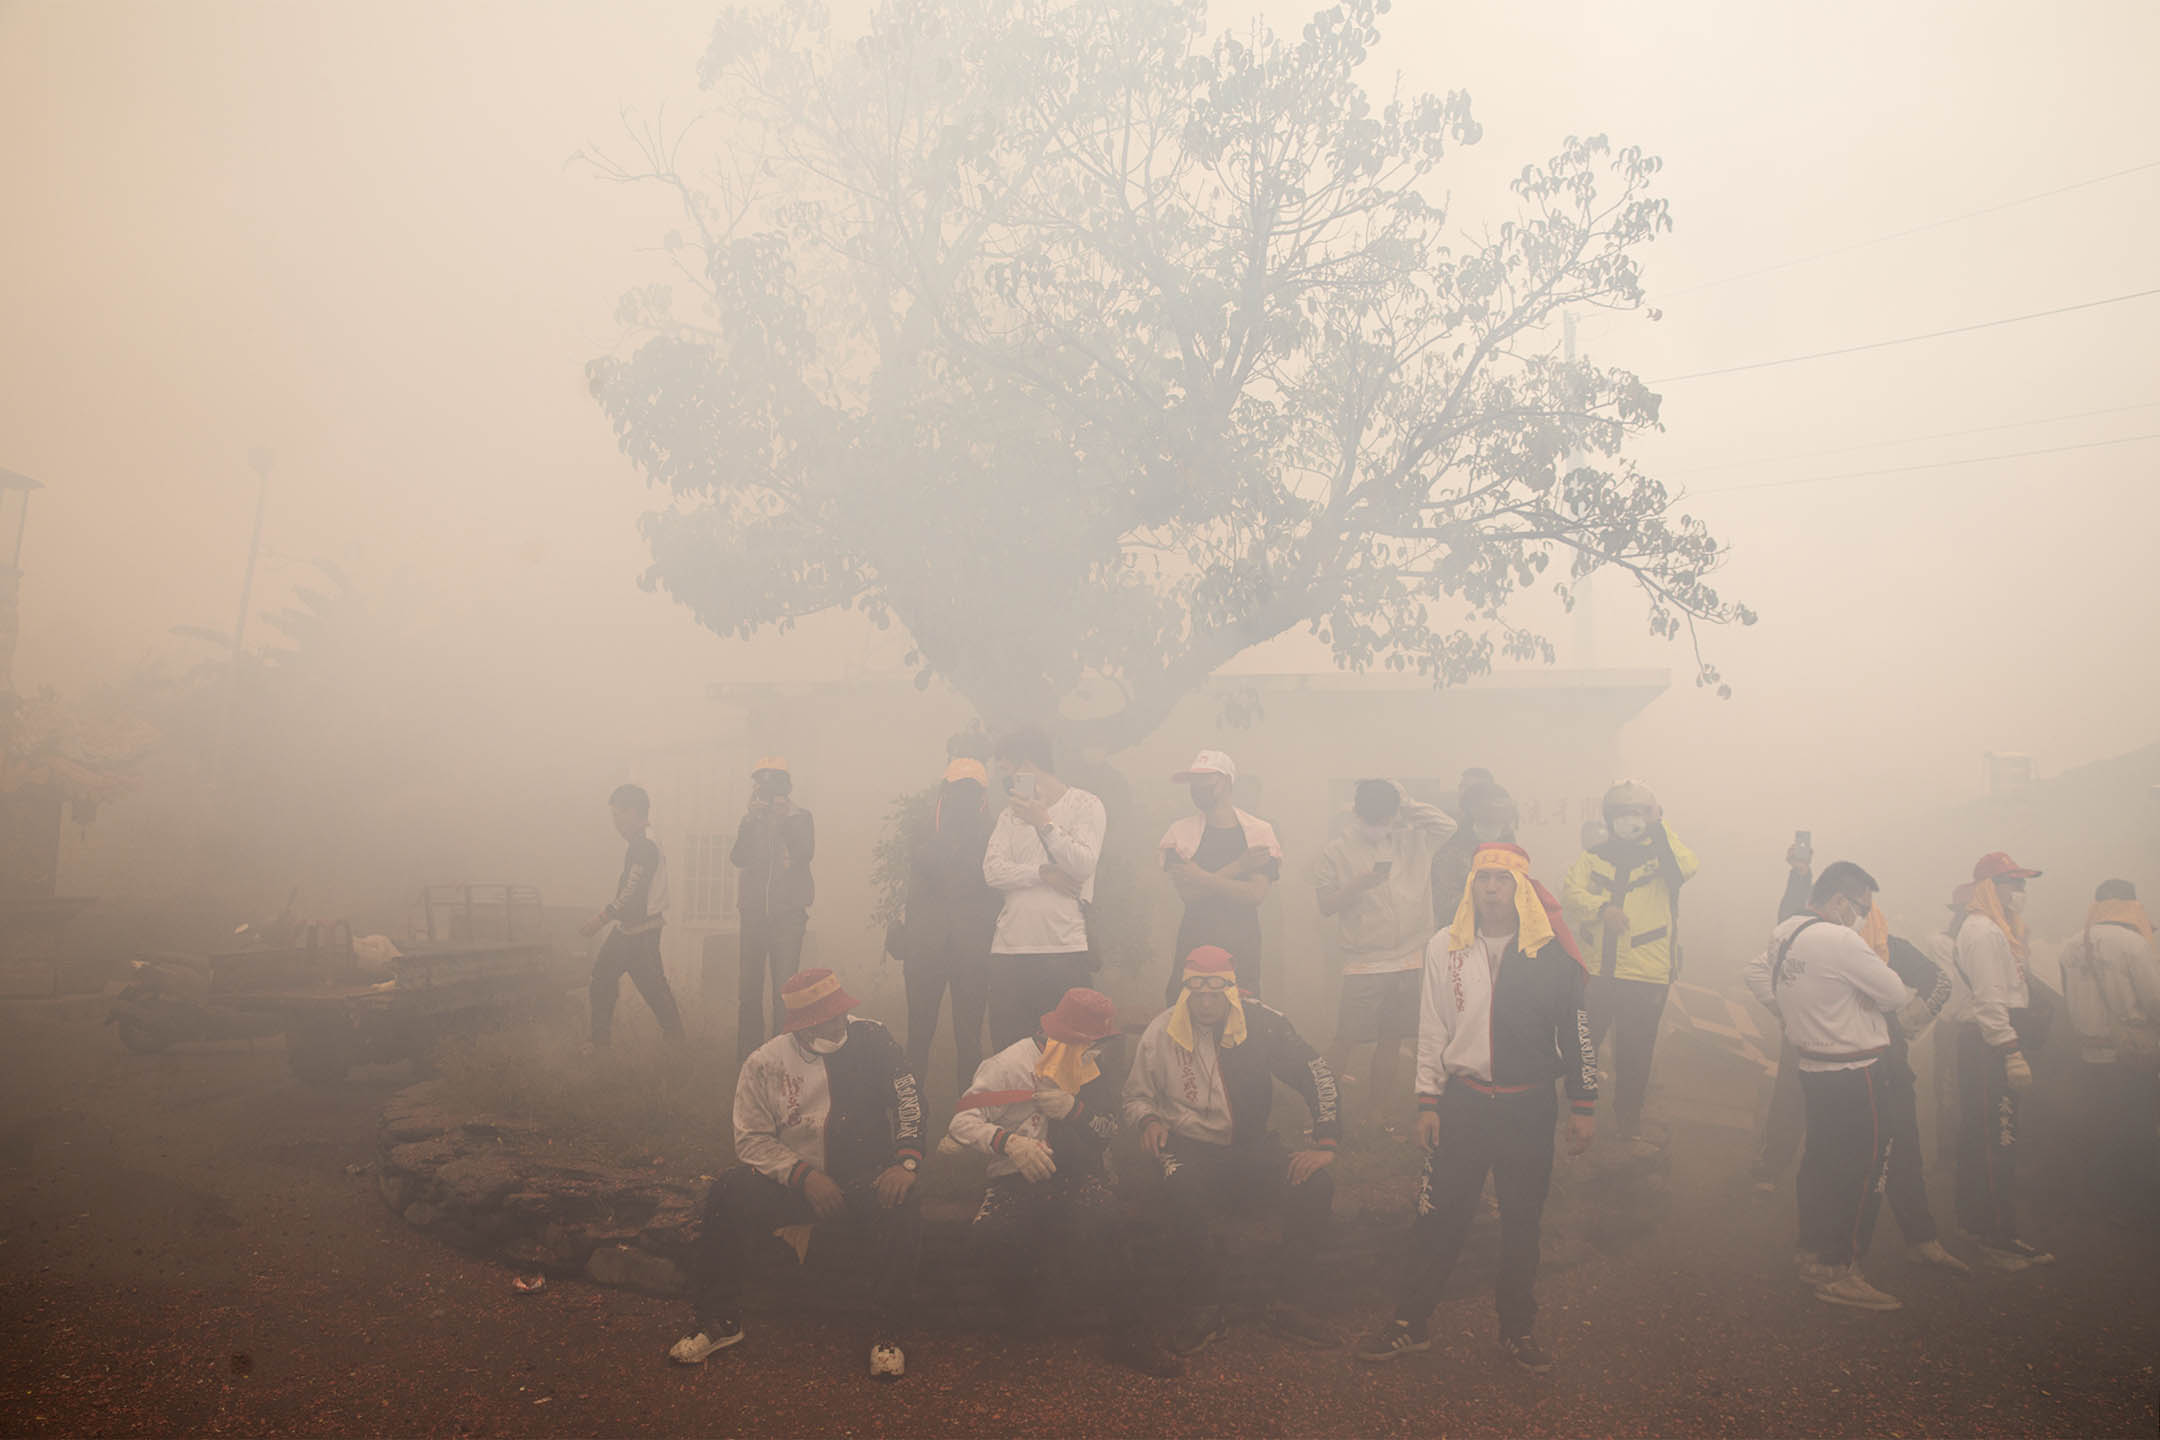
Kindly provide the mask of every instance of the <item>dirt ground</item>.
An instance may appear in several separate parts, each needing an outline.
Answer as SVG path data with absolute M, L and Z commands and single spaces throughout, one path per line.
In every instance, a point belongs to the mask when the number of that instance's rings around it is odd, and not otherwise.
M 2029 1232 L 2063 1257 L 2053 1269 L 1964 1280 L 1909 1268 L 1887 1218 L 1868 1268 L 1908 1308 L 1884 1317 L 1815 1304 L 1790 1278 L 1790 1194 L 1758 1198 L 1739 1182 L 1747 1137 L 1731 1130 L 1684 1129 L 1674 1142 L 1674 1205 L 1662 1223 L 1542 1282 L 1540 1327 L 1560 1365 L 1544 1380 L 1508 1372 L 1497 1360 L 1489 1297 L 1460 1278 L 1436 1318 L 1436 1351 L 1381 1368 L 1284 1346 L 1249 1327 L 1199 1356 L 1185 1381 L 1156 1383 L 1106 1365 L 1092 1341 L 1007 1339 L 985 1329 L 918 1336 L 902 1383 L 881 1387 L 862 1375 L 862 1335 L 811 1314 L 752 1312 L 747 1343 L 695 1371 L 669 1367 L 663 1353 L 686 1319 L 680 1304 L 562 1281 L 520 1297 L 504 1270 L 447 1252 L 385 1211 L 369 1173 L 376 1112 L 405 1071 L 363 1072 L 342 1092 L 318 1095 L 289 1080 L 276 1042 L 139 1057 L 124 1053 L 92 1003 L 0 1004 L 0 1434 L 743 1435 L 2154 1435 L 2160 1238 L 2036 1208 Z M 1381 1317 L 1378 1296 L 1336 1318 L 1351 1336 Z

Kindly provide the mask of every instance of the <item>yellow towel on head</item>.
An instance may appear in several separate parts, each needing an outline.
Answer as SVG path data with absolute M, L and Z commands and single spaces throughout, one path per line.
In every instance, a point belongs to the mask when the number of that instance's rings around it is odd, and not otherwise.
M 2153 927 L 2141 902 L 2133 899 L 2116 899 L 2094 902 L 2089 911 L 2086 927 L 2088 933 L 2093 925 L 2110 923 L 2127 926 L 2134 929 L 2149 943 L 2154 937 Z
M 1468 950 L 1478 938 L 1473 893 L 1478 873 L 1501 870 L 1515 876 L 1514 902 L 1518 917 L 1517 949 L 1524 955 L 1534 954 L 1555 936 L 1551 921 L 1529 878 L 1529 857 L 1520 847 L 1503 842 L 1480 846 L 1473 856 L 1473 866 L 1450 928 L 1449 941 L 1452 951 Z
M 1247 1025 L 1232 959 L 1225 950 L 1212 946 L 1200 946 L 1188 955 L 1181 975 L 1181 985 L 1167 1028 L 1170 1038 L 1189 1053 L 1195 1049 L 1194 1025 L 1189 1010 L 1191 991 L 1183 987 L 1182 981 L 1197 975 L 1214 975 L 1224 977 L 1228 983 L 1225 993 L 1230 1007 L 1218 1045 L 1219 1049 L 1228 1050 L 1243 1042 L 1247 1035 Z
M 1871 905 L 1871 910 L 1860 931 L 1861 936 L 1887 964 L 1890 958 L 1889 947 L 1889 932 L 1886 917 L 1877 905 Z
M 2029 957 L 2029 946 L 2022 917 L 2010 917 L 2004 912 L 1994 879 L 1989 879 L 1974 882 L 1967 904 L 1968 913 L 1983 915 L 1995 922 L 2008 938 L 2015 958 L 2021 966 Z
M 1098 1063 L 1088 1052 L 1088 1047 L 1048 1038 L 1035 1070 L 1036 1075 L 1050 1080 L 1065 1092 L 1076 1094 L 1079 1089 L 1096 1078 L 1100 1072 Z

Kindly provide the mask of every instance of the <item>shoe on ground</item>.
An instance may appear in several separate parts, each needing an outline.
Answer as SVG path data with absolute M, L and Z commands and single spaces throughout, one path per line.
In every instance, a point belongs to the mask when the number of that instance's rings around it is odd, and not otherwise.
M 703 1324 L 699 1330 L 678 1340 L 669 1350 L 669 1358 L 676 1363 L 686 1365 L 702 1364 L 712 1353 L 738 1343 L 743 1339 L 743 1332 L 739 1323 L 732 1321 L 716 1321 Z
M 1969 1264 L 1949 1251 L 1936 1239 L 1907 1246 L 1906 1257 L 1911 1263 L 1942 1268 L 1961 1275 L 1970 1275 L 1972 1271 Z
M 1818 1287 L 1836 1280 L 1842 1272 L 1840 1268 L 1822 1263 L 1812 1252 L 1798 1251 L 1795 1255 L 1795 1270 L 1802 1282 L 1811 1286 Z
M 1171 1379 L 1183 1376 L 1186 1368 L 1183 1360 L 1171 1352 L 1154 1336 L 1143 1332 L 1128 1331 L 1111 1338 L 1105 1354 L 1113 1363 L 1154 1378 Z
M 1429 1350 L 1431 1343 L 1427 1328 L 1399 1320 L 1390 1320 L 1380 1329 L 1356 1344 L 1353 1353 L 1356 1358 L 1367 1363 L 1384 1363 L 1400 1357 Z
M 2035 1262 L 2014 1249 L 1981 1242 L 1978 1248 L 1980 1262 L 1985 1267 L 1992 1270 L 2009 1273 L 2019 1272 L 2031 1267 Z
M 1227 1336 L 1229 1332 L 1228 1324 L 1220 1308 L 1211 1306 L 1190 1317 L 1177 1328 L 1168 1341 L 1168 1347 L 1175 1355 L 1188 1356 Z
M 1552 1370 L 1554 1363 L 1550 1354 L 1530 1334 L 1502 1339 L 1502 1351 L 1515 1366 L 1534 1374 L 1545 1374 Z
M 897 1343 L 890 1340 L 880 1340 L 872 1343 L 869 1354 L 869 1374 L 871 1378 L 882 1380 L 897 1380 L 905 1374 L 905 1363 L 903 1350 Z
M 1294 1340 L 1314 1349 L 1334 1349 L 1340 1342 L 1335 1331 L 1303 1307 L 1277 1302 L 1268 1308 L 1265 1318 L 1266 1327 L 1279 1336 Z
M 2029 1265 L 2036 1266 L 2055 1264 L 2057 1258 L 2054 1254 L 2042 1250 L 2020 1239 L 2012 1239 L 2003 1248 L 2024 1258 Z
M 1834 1280 L 1818 1286 L 1815 1291 L 1816 1298 L 1826 1303 L 1879 1312 L 1895 1311 L 1902 1308 L 1902 1301 L 1873 1287 L 1856 1267 L 1845 1267 Z

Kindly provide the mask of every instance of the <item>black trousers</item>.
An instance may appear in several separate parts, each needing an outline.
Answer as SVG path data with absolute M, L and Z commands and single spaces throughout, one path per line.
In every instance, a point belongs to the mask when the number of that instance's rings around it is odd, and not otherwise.
M 913 1075 L 927 1084 L 927 1065 L 946 991 L 950 989 L 958 1079 L 958 1093 L 965 1094 L 984 1057 L 983 1034 L 988 995 L 988 950 L 948 946 L 927 954 L 913 955 L 903 965 L 908 1014 L 907 1050 Z
M 1017 1174 L 990 1178 L 971 1228 L 975 1242 L 983 1248 L 998 1289 L 1010 1309 L 1024 1315 L 1036 1312 L 1049 1296 L 1045 1282 L 1053 1260 L 1062 1262 L 1070 1282 L 1092 1290 L 1104 1305 L 1115 1332 L 1139 1323 L 1143 1297 L 1134 1262 L 1130 1231 L 1122 1219 L 1112 1187 L 1100 1169 L 1072 1176 L 1061 1170 L 1046 1181 L 1032 1182 Z
M 1602 1046 L 1608 1027 L 1613 1035 L 1613 1060 L 1615 1076 L 1615 1116 L 1622 1139 L 1639 1133 L 1661 1018 L 1669 990 L 1668 984 L 1593 976 L 1589 983 L 1588 1010 L 1593 1046 Z
M 1280 1297 L 1302 1303 L 1310 1298 L 1317 1254 L 1331 1216 L 1334 1182 L 1330 1169 L 1322 1168 L 1296 1186 L 1288 1180 L 1289 1151 L 1271 1133 L 1253 1142 L 1224 1145 L 1175 1136 L 1165 1144 L 1163 1156 L 1164 1194 L 1175 1284 L 1172 1293 L 1181 1304 L 1206 1306 L 1219 1302 L 1222 1291 L 1221 1264 L 1211 1234 L 1214 1217 L 1250 1206 L 1280 1211 L 1281 1245 L 1273 1272 Z
M 2012 1196 L 2018 1151 L 2020 1110 L 2018 1096 L 2008 1088 L 2002 1053 L 1986 1043 L 1976 1024 L 1957 1025 L 1958 1134 L 1955 1191 L 1956 1213 L 1961 1227 L 1984 1243 L 2001 1246 L 2017 1237 L 2018 1226 Z
M 2155 1074 L 2151 1060 L 2120 1059 L 2110 1062 L 2080 1062 L 2073 1082 L 2089 1196 L 2103 1210 L 2129 1216 L 2150 1215 L 2155 1198 Z
M 912 1189 L 900 1206 L 882 1206 L 869 1179 L 844 1187 L 848 1211 L 838 1222 L 819 1222 L 804 1193 L 746 1165 L 727 1169 L 708 1189 L 702 1207 L 700 1232 L 691 1258 L 690 1291 L 699 1328 L 721 1321 L 740 1320 L 742 1295 L 753 1244 L 778 1244 L 772 1233 L 783 1226 L 817 1224 L 817 1235 L 833 1233 L 862 1247 L 873 1274 L 875 1323 L 880 1333 L 897 1339 L 911 1319 L 920 1237 L 919 1191 Z
M 799 970 L 807 922 L 807 913 L 798 911 L 771 915 L 741 915 L 737 1032 L 737 1059 L 738 1065 L 772 1035 L 780 1033 L 785 1011 L 780 987 Z M 767 976 L 770 980 L 770 1029 L 767 1028 Z
M 1797 1181 L 1800 1248 L 1828 1266 L 1852 1265 L 1868 1249 L 1881 1203 L 1889 1137 L 1880 1119 L 1880 1061 L 1853 1069 L 1799 1072 L 1808 1128 Z
M 1042 1015 L 1054 1009 L 1068 989 L 1088 987 L 1093 974 L 1092 953 L 1086 950 L 1052 954 L 992 954 L 988 960 L 987 1003 L 992 1054 L 1034 1033 Z
M 1904 1241 L 1916 1245 L 1940 1238 L 1925 1191 L 1924 1158 L 1919 1129 L 1916 1081 L 1909 1066 L 1887 1057 L 1878 1067 L 1878 1110 L 1887 1140 L 1885 1197 Z M 1788 1042 L 1781 1045 L 1779 1069 L 1763 1130 L 1754 1171 L 1759 1179 L 1773 1179 L 1783 1174 L 1799 1151 L 1807 1128 L 1797 1055 Z
M 678 1041 L 684 1034 L 678 1006 L 665 973 L 660 951 L 661 929 L 627 936 L 618 928 L 605 939 L 595 960 L 589 988 L 591 1041 L 597 1046 L 608 1045 L 622 976 L 628 975 L 652 1011 L 665 1036 Z
M 1415 1326 L 1424 1324 L 1438 1303 L 1471 1226 L 1489 1172 L 1493 1178 L 1500 1215 L 1501 1245 L 1495 1298 L 1502 1337 L 1528 1336 L 1535 1314 L 1534 1283 L 1539 1261 L 1541 1220 L 1553 1170 L 1557 1102 L 1551 1084 L 1524 1093 L 1487 1095 L 1457 1080 L 1441 1095 L 1439 1143 L 1428 1156 L 1418 1183 L 1408 1260 L 1399 1282 L 1396 1317 Z

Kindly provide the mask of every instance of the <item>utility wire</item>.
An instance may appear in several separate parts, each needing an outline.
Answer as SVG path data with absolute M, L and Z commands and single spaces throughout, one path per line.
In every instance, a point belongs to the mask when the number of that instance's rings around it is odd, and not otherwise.
M 1982 426 L 1977 426 L 1779 455 L 1672 468 L 1658 467 L 1660 474 L 1701 474 L 1730 469 L 1774 464 L 1792 460 L 1850 453 L 1870 449 L 2014 429 L 2159 407 L 2160 400 L 2156 400 Z
M 1670 299 L 1833 257 L 2023 205 L 2160 167 L 2160 158 L 2101 175 L 1869 238 L 1743 272 L 1691 285 L 1669 292 L 1665 298 Z
M 1725 494 L 1751 490 L 1788 487 L 1851 479 L 1956 467 L 1995 461 L 2049 455 L 2160 439 L 2160 431 L 2108 439 L 1941 461 L 1720 487 L 1688 492 L 1693 495 Z
M 1872 342 L 1774 359 L 1655 378 L 1645 383 L 1657 385 L 1776 367 L 1813 360 L 1840 356 L 1977 331 L 2160 295 L 2160 286 L 2141 291 L 2034 312 L 1948 328 L 1922 334 Z

